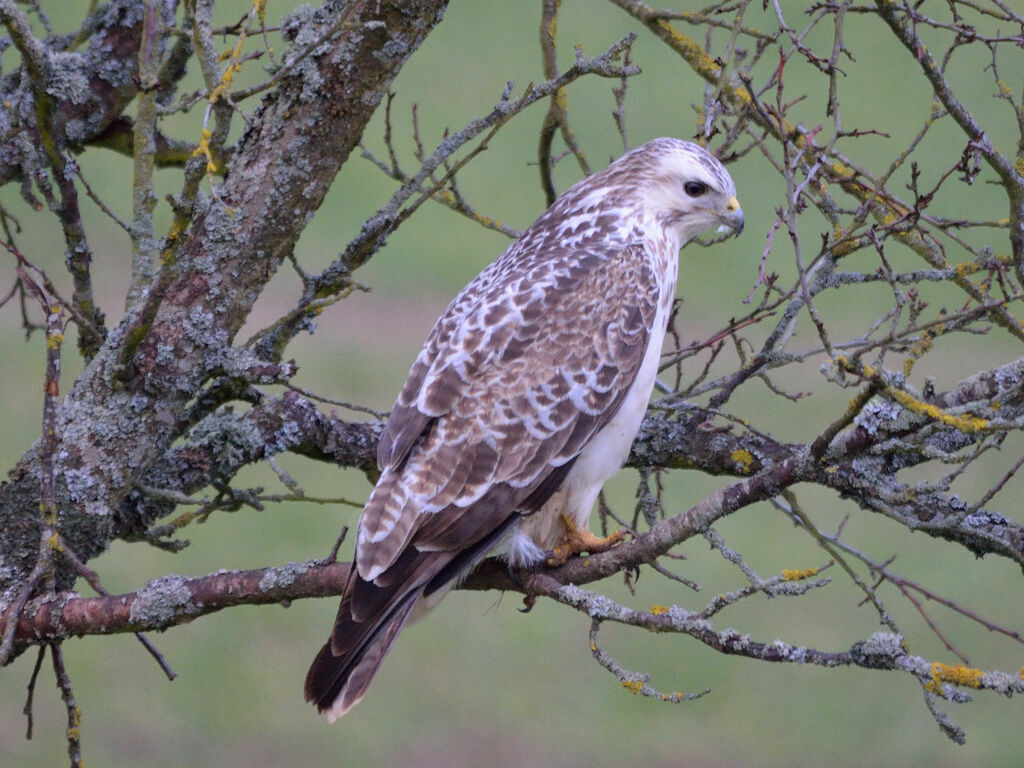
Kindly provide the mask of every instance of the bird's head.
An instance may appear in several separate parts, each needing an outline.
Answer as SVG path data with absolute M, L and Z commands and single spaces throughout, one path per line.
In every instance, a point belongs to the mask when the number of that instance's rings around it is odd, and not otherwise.
M 666 231 L 679 238 L 679 245 L 684 244 L 706 230 L 713 228 L 738 234 L 743 229 L 744 217 L 731 176 L 721 162 L 705 149 L 693 143 L 673 138 L 661 138 L 649 142 L 623 158 L 619 161 L 633 161 L 643 166 L 645 180 L 638 190 L 642 208 L 655 218 Z

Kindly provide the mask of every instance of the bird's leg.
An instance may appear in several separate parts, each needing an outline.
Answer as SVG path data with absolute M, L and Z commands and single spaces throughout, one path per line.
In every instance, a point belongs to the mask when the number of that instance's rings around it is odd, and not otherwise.
M 586 526 L 578 527 L 567 515 L 562 514 L 560 518 L 566 530 L 565 536 L 561 543 L 552 550 L 546 561 L 547 565 L 553 567 L 562 565 L 572 556 L 584 552 L 595 554 L 606 551 L 625 538 L 627 532 L 620 530 L 606 537 L 600 537 L 593 534 Z

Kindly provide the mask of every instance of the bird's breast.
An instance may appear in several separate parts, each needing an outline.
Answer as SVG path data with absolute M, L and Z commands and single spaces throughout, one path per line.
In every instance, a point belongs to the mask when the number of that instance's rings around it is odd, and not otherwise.
M 675 289 L 675 269 L 673 264 L 659 287 L 661 293 L 644 356 L 637 374 L 612 418 L 583 448 L 561 486 L 540 510 L 524 518 L 513 536 L 509 550 L 510 560 L 517 564 L 529 564 L 539 558 L 543 550 L 549 550 L 560 542 L 565 533 L 560 515 L 568 516 L 578 528 L 587 527 L 597 497 L 602 487 L 624 464 L 645 414 L 657 375 L 667 324 Z

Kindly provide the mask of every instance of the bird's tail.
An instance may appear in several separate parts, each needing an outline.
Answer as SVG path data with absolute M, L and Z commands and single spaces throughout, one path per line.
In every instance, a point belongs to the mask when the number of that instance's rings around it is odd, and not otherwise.
M 371 581 L 364 580 L 354 566 L 348 580 L 330 639 L 319 652 L 306 676 L 305 697 L 333 722 L 345 714 L 363 698 L 373 678 L 403 626 L 412 619 L 423 615 L 443 597 L 452 582 L 456 580 L 495 545 L 518 518 L 518 514 L 510 514 L 507 518 L 482 535 L 463 539 L 469 543 L 459 548 L 420 551 L 414 544 L 406 547 L 387 569 Z M 463 521 L 475 522 L 475 518 L 466 516 Z
M 420 597 L 422 590 L 416 590 L 408 594 L 388 611 L 359 627 L 352 626 L 359 623 L 352 618 L 348 596 L 342 602 L 335 628 L 331 638 L 318 653 L 307 674 L 305 682 L 305 699 L 316 706 L 332 722 L 344 715 L 363 698 L 380 666 Z

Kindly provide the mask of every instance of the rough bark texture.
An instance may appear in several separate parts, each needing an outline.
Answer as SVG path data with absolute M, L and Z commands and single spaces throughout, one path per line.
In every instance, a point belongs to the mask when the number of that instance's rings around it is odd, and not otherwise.
M 81 34 L 88 39 L 84 48 L 47 54 L 39 51 L 46 64 L 45 79 L 49 102 L 46 106 L 53 116 L 52 141 L 58 146 L 79 149 L 99 136 L 118 118 L 138 92 L 137 67 L 144 7 L 135 0 L 115 0 L 101 6 L 85 24 Z M 37 119 L 34 85 L 29 77 L 11 75 L 3 83 L 4 101 L 11 106 L 0 111 L 0 179 L 0 184 L 21 180 L 47 165 L 48 159 L 39 151 L 42 146 Z
M 964 734 L 935 706 L 936 697 L 964 701 L 963 687 L 1024 694 L 1020 675 L 949 666 L 911 655 L 878 587 L 904 596 L 948 650 L 966 660 L 926 613 L 930 600 L 1016 642 L 1021 634 L 908 580 L 882 559 L 821 528 L 831 510 L 803 510 L 804 484 L 948 547 L 1024 564 L 1024 531 L 1010 493 L 1024 465 L 1018 442 L 1024 427 L 1024 324 L 1024 120 L 1007 73 L 1018 71 L 1024 16 L 1000 1 L 818 3 L 809 15 L 784 3 L 729 3 L 669 15 L 637 0 L 609 0 L 625 35 L 594 58 L 556 56 L 560 2 L 540 3 L 542 82 L 505 93 L 430 147 L 414 118 L 410 148 L 396 147 L 389 111 L 383 133 L 386 159 L 365 153 L 398 187 L 320 274 L 294 260 L 302 297 L 248 342 L 236 338 L 259 295 L 287 259 L 409 57 L 442 19 L 444 0 L 325 0 L 270 22 L 259 0 L 237 21 L 215 28 L 215 0 L 108 0 L 71 36 L 50 36 L 39 4 L 0 0 L 0 20 L 12 40 L 0 86 L 0 178 L 64 236 L 67 274 L 52 281 L 17 248 L 17 228 L 0 199 L 0 244 L 15 261 L 15 287 L 0 306 L 40 301 L 46 322 L 45 438 L 28 448 L 0 486 L 0 660 L 49 643 L 59 668 L 60 641 L 76 635 L 165 629 L 227 607 L 338 594 L 349 565 L 320 560 L 191 578 L 169 575 L 122 595 L 78 596 L 70 587 L 117 538 L 173 548 L 180 527 L 213 512 L 264 503 L 237 483 L 240 470 L 289 453 L 375 475 L 380 424 L 341 417 L 295 385 L 286 347 L 325 308 L 357 288 L 352 276 L 425 201 L 435 201 L 485 227 L 515 236 L 513 229 L 473 209 L 455 178 L 500 129 L 537 102 L 551 100 L 537 150 L 542 191 L 552 199 L 559 141 L 582 174 L 591 167 L 571 126 L 573 85 L 580 77 L 613 79 L 616 129 L 627 146 L 626 87 L 641 70 L 629 64 L 634 26 L 673 55 L 680 73 L 708 86 L 696 110 L 696 136 L 737 173 L 760 167 L 758 183 L 737 184 L 742 202 L 774 221 L 743 237 L 747 257 L 763 247 L 761 267 L 747 300 L 690 327 L 686 308 L 661 380 L 674 382 L 648 413 L 627 463 L 642 475 L 629 540 L 609 551 L 523 574 L 487 559 L 461 586 L 543 596 L 592 618 L 591 651 L 630 691 L 674 701 L 616 665 L 596 644 L 601 622 L 686 634 L 717 651 L 761 660 L 894 670 L 915 678 L 939 727 L 958 742 Z M 750 596 L 800 595 L 829 583 L 817 573 L 834 565 L 844 570 L 884 630 L 832 652 L 712 628 L 719 611 Z M 73 157 L 97 146 L 133 156 L 132 279 L 123 316 L 110 328 L 94 301 L 83 197 L 101 200 L 77 175 Z M 745 585 L 692 612 L 677 605 L 636 609 L 580 587 L 606 577 L 650 572 L 691 585 L 675 571 L 678 545 L 701 536 L 741 571 Z M 713 528 L 723 517 L 764 501 L 829 556 L 823 567 L 758 576 Z M 892 142 L 908 121 L 886 98 L 844 119 L 839 86 L 864 75 L 860 63 L 885 46 L 907 84 L 934 98 L 912 137 Z M 719 488 L 685 510 L 662 498 L 662 471 L 680 469 L 718 476 Z M 813 388 L 815 410 L 790 443 L 768 434 L 760 408 L 803 399 Z M 949 62 L 987 80 L 1002 112 L 980 114 L 979 99 L 946 77 Z M 182 185 L 170 202 L 171 227 L 157 233 L 155 168 L 169 165 Z M 62 322 L 71 316 L 85 369 L 73 382 L 60 378 Z M 970 356 L 980 335 L 1000 341 L 999 351 L 947 384 L 946 357 Z M 981 185 L 1005 197 L 996 212 L 970 207 Z M 260 84 L 234 88 L 234 74 L 258 60 Z M 988 137 L 1008 131 L 1019 134 L 1015 156 Z M 166 135 L 182 112 L 199 135 Z M 193 94 L 179 94 L 186 72 L 198 72 L 203 85 Z M 57 674 L 64 701 L 74 702 L 66 670 Z M 803 89 L 829 94 L 825 115 Z M 686 298 L 704 287 L 688 279 L 679 287 Z
M 231 343 L 260 292 L 288 254 L 362 134 L 364 128 L 402 65 L 441 18 L 446 2 L 330 2 L 294 22 L 296 38 L 313 42 L 328 26 L 339 30 L 284 76 L 263 101 L 237 149 L 218 197 L 199 200 L 192 224 L 153 292 L 113 330 L 60 406 L 57 466 L 63 535 L 81 557 L 90 558 L 101 552 L 118 532 L 118 510 L 122 510 L 120 525 L 134 525 L 124 517 L 123 500 L 182 433 L 189 403 L 200 393 L 204 384 L 236 362 L 230 359 Z M 38 548 L 38 460 L 30 451 L 0 488 L 0 528 L 9 533 L 0 542 L 0 570 L 6 603 L 20 579 L 32 569 Z M 68 586 L 75 576 L 63 567 L 57 574 L 59 583 Z M 124 108 L 124 97 L 101 99 L 111 109 Z M 139 13 L 124 14 L 138 23 Z

